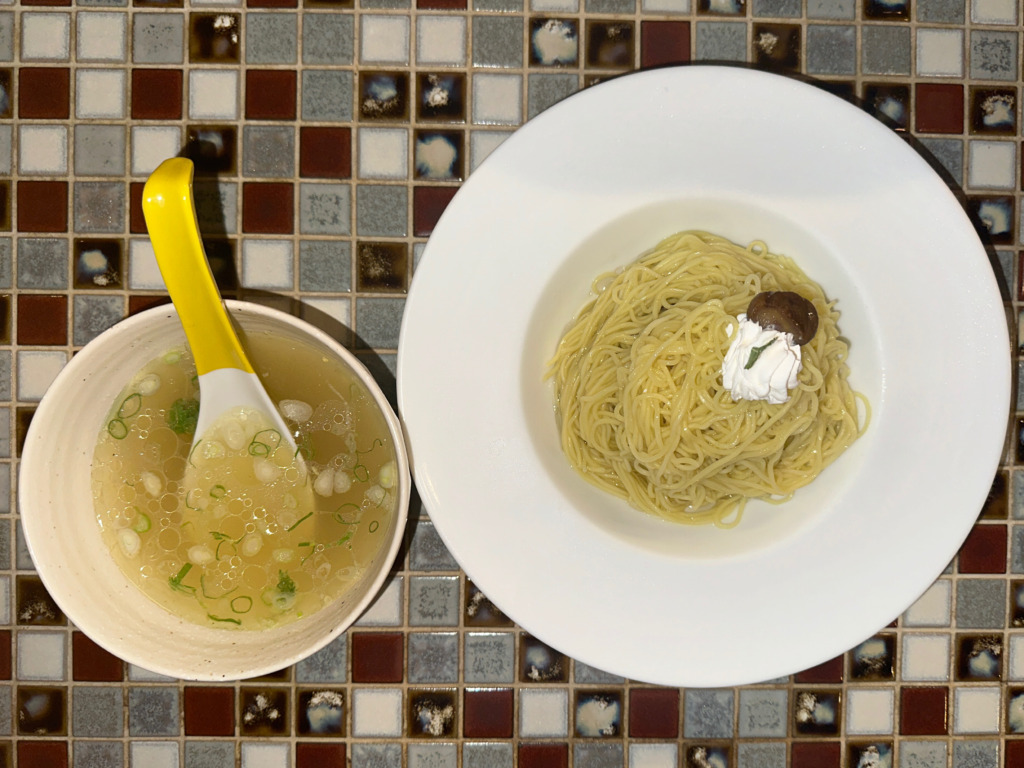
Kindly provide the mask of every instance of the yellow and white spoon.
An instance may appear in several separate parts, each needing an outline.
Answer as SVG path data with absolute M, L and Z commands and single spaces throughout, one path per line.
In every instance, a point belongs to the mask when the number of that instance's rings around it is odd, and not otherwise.
M 296 449 L 293 435 L 271 400 L 249 361 L 231 322 L 211 272 L 199 234 L 192 189 L 193 163 L 190 159 L 176 157 L 164 161 L 149 177 L 143 191 L 143 211 L 158 265 L 172 301 L 178 313 L 196 365 L 200 390 L 200 405 L 193 447 L 223 414 L 241 408 L 250 408 L 261 412 L 279 432 L 294 453 Z

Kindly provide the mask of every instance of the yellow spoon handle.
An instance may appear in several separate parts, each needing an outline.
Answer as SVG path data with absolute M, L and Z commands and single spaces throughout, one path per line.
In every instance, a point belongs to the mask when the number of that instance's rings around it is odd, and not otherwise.
M 252 374 L 253 369 L 232 326 L 211 272 L 198 229 L 192 190 L 193 164 L 189 159 L 176 157 L 164 161 L 149 177 L 143 191 L 143 212 L 159 268 L 173 303 L 179 315 L 200 375 L 222 368 L 236 368 Z

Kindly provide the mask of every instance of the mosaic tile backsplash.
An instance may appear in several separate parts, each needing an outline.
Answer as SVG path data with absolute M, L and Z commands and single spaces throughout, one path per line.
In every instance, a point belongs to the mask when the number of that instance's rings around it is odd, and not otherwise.
M 318 654 L 277 674 L 233 684 L 188 683 L 155 675 L 111 656 L 69 623 L 36 576 L 21 533 L 14 491 L 20 446 L 38 400 L 73 353 L 119 319 L 167 299 L 141 215 L 141 188 L 162 159 L 184 152 L 196 162 L 196 198 L 207 250 L 224 295 L 281 307 L 339 332 L 394 397 L 395 356 L 405 296 L 423 245 L 458 186 L 520 124 L 579 89 L 631 70 L 684 63 L 739 62 L 808 79 L 875 114 L 926 154 L 961 198 L 990 248 L 1011 317 L 1024 329 L 1024 210 L 1021 206 L 1021 0 L 190 0 L 0 0 L 0 766 L 102 768 L 400 768 L 1018 768 L 1024 765 L 1024 440 L 1024 393 L 1017 398 L 1005 459 L 976 526 L 948 571 L 898 620 L 843 656 L 790 677 L 735 689 L 669 689 L 624 680 L 567 658 L 514 625 L 462 573 L 416 502 L 406 543 L 385 590 L 354 627 Z M 711 648 L 706 663 L 730 665 Z

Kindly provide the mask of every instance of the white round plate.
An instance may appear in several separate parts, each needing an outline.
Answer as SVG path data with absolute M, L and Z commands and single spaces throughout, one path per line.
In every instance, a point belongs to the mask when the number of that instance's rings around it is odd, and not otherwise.
M 723 686 L 764 681 L 821 663 L 878 631 L 914 602 L 952 559 L 973 524 L 992 481 L 1004 443 L 1010 396 L 1009 339 L 1001 296 L 985 250 L 960 205 L 930 165 L 893 131 L 851 104 L 800 81 L 741 68 L 696 66 L 645 71 L 588 88 L 545 111 L 508 138 L 463 184 L 430 238 L 412 284 L 403 320 L 398 361 L 398 392 L 418 489 L 438 532 L 468 575 L 499 608 L 539 639 L 582 662 L 635 680 L 678 686 Z M 628 264 L 669 233 L 702 228 L 744 244 L 758 238 L 791 257 L 839 303 L 841 331 L 851 341 L 851 382 L 871 403 L 869 430 L 845 455 L 785 505 L 751 503 L 735 529 L 675 525 L 643 514 L 588 485 L 571 470 L 560 449 L 551 388 L 543 377 L 546 363 L 598 272 Z

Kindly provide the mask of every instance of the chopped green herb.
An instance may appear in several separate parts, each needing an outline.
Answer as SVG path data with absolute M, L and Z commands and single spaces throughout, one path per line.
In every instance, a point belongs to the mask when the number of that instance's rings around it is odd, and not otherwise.
M 107 429 L 109 434 L 115 439 L 122 440 L 128 435 L 128 428 L 124 421 L 119 418 L 115 418 L 108 422 Z
M 253 602 L 252 597 L 245 595 L 232 598 L 230 605 L 233 612 L 241 614 L 247 613 L 252 608 Z
M 194 434 L 199 414 L 199 402 L 194 398 L 180 398 L 173 403 L 167 414 L 166 419 L 169 427 L 177 434 Z
M 287 528 L 286 527 L 286 532 L 290 532 L 296 528 L 300 524 L 307 519 L 313 515 L 313 512 L 309 512 L 304 516 Z
M 169 577 L 168 581 L 171 588 L 178 591 L 194 594 L 196 591 L 196 587 L 183 584 L 182 581 L 191 569 L 193 564 L 186 562 L 175 576 Z
M 765 349 L 773 344 L 776 339 L 774 339 L 759 347 L 752 348 L 748 361 L 744 367 L 745 370 L 753 367 L 757 360 Z
M 229 618 L 223 618 L 207 613 L 208 618 L 216 622 L 230 623 L 241 626 L 241 621 L 238 619 L 227 617 Z
M 296 590 L 296 585 L 286 571 L 279 570 L 279 581 L 277 585 L 277 591 L 284 593 L 290 593 L 294 594 Z
M 226 489 L 224 485 L 217 484 L 210 489 L 209 495 L 215 499 L 219 499 L 223 498 L 226 493 Z
M 259 432 L 254 436 L 248 448 L 249 454 L 255 456 L 271 456 L 281 442 L 281 433 L 274 429 L 267 429 Z

